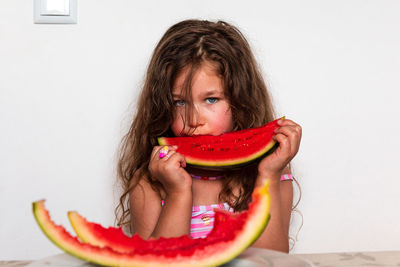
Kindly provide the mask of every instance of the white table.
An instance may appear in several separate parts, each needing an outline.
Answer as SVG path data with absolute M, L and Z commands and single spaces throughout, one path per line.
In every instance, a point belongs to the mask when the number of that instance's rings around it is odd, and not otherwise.
M 346 267 L 369 266 L 400 267 L 400 251 L 362 252 L 325 253 L 309 254 L 286 254 L 270 250 L 253 248 L 249 248 L 237 258 L 224 266 L 227 267 L 263 266 L 294 267 L 310 267 L 314 266 L 321 267 L 331 267 L 335 266 Z M 27 266 L 33 267 L 42 266 L 73 267 L 84 266 L 88 267 L 93 265 L 75 258 L 69 255 L 62 253 L 43 259 L 35 261 L 22 260 L 20 261 L 0 261 L 0 267 L 12 267 Z
M 400 267 L 400 251 L 372 251 L 370 252 L 350 252 L 328 253 L 304 254 L 295 254 L 295 256 L 305 259 L 313 263 L 315 266 L 322 267 L 334 266 L 349 267 L 365 266 Z

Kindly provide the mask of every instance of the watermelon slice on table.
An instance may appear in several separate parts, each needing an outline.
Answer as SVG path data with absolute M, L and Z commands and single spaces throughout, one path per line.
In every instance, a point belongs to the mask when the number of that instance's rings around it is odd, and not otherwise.
M 110 227 L 106 228 L 97 223 L 88 221 L 76 211 L 68 211 L 68 217 L 73 229 L 81 241 L 99 247 L 110 247 L 114 250 L 120 252 L 125 253 L 133 251 L 143 250 L 147 251 L 150 250 L 154 252 L 158 251 L 162 251 L 166 248 L 171 250 L 193 245 L 196 241 L 188 236 L 184 236 L 175 238 L 164 238 L 144 240 L 139 235 L 128 236 L 124 233 L 121 227 Z
M 237 131 L 226 133 L 218 136 L 206 135 L 202 135 L 179 137 L 159 137 L 158 140 L 159 145 L 178 145 L 177 151 L 186 157 L 186 163 L 190 166 L 202 169 L 218 170 L 221 169 L 233 169 L 247 165 L 257 161 L 268 155 L 277 147 L 278 143 L 273 139 L 275 129 L 279 128 L 278 119 L 263 126 Z
M 101 265 L 112 266 L 217 266 L 228 262 L 236 257 L 255 241 L 263 232 L 269 219 L 270 198 L 268 192 L 268 181 L 264 185 L 255 189 L 248 210 L 238 213 L 232 213 L 221 210 L 216 210 L 214 227 L 212 231 L 205 239 L 191 239 L 186 236 L 175 238 L 144 240 L 136 235 L 125 240 L 131 239 L 132 243 L 121 241 L 120 237 L 114 238 L 112 234 L 116 228 L 97 228 L 85 220 L 73 226 L 79 229 L 79 237 L 90 243 L 83 243 L 76 237 L 67 232 L 63 226 L 54 223 L 44 205 L 44 200 L 33 203 L 33 213 L 38 224 L 46 236 L 56 245 L 67 253 L 84 260 Z M 99 238 L 98 231 L 105 233 L 105 237 Z M 170 241 L 170 245 L 165 244 Z

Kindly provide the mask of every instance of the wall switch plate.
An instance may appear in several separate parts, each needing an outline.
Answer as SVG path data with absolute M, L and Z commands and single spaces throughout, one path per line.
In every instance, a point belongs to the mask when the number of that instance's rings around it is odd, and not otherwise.
M 34 0 L 34 24 L 77 24 L 77 0 Z

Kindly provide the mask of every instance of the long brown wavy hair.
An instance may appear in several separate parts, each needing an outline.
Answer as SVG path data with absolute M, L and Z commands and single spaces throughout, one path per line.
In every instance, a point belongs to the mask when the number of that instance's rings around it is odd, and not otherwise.
M 234 131 L 263 125 L 275 118 L 273 106 L 267 88 L 251 50 L 248 42 L 238 28 L 223 21 L 212 22 L 203 20 L 185 20 L 174 25 L 167 30 L 157 45 L 152 55 L 146 74 L 144 83 L 137 106 L 137 110 L 129 130 L 121 142 L 118 166 L 118 174 L 122 187 L 123 193 L 119 200 L 119 204 L 115 210 L 118 225 L 123 226 L 129 223 L 130 218 L 129 195 L 131 191 L 138 183 L 140 179 L 147 179 L 159 193 L 162 185 L 149 179 L 148 165 L 153 147 L 157 145 L 157 136 L 173 136 L 170 126 L 174 119 L 174 108 L 172 94 L 172 90 L 175 79 L 183 69 L 190 69 L 185 82 L 186 92 L 190 93 L 190 86 L 191 78 L 202 63 L 207 62 L 212 64 L 222 80 L 226 96 L 229 101 L 233 119 Z M 237 171 L 228 171 L 224 180 L 224 188 L 219 197 L 223 201 L 233 202 L 233 208 L 238 211 L 247 208 L 254 186 L 257 175 L 257 167 L 249 166 Z M 239 196 L 233 196 L 233 185 L 239 185 Z

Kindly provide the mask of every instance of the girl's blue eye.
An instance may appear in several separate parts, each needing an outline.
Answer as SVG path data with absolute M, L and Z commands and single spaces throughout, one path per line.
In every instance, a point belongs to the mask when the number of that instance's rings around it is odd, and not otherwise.
M 217 102 L 218 100 L 218 98 L 210 97 L 212 98 L 207 98 L 206 101 L 207 103 L 212 104 Z
M 175 102 L 174 100 L 174 105 L 180 107 L 185 105 L 185 101 L 183 100 L 176 100 Z

